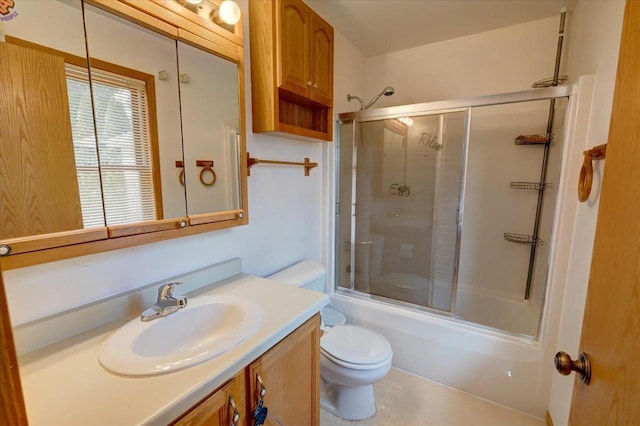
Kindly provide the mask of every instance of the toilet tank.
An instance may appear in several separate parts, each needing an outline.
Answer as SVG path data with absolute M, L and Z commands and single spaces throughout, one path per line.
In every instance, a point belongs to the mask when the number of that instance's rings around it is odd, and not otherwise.
M 310 260 L 303 260 L 278 272 L 265 278 L 278 281 L 321 292 L 325 292 L 325 282 L 326 270 L 323 264 Z

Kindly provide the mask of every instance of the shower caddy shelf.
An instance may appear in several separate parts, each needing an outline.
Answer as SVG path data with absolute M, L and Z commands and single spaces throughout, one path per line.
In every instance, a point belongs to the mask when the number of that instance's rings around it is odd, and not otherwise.
M 552 185 L 551 183 L 529 182 L 510 182 L 510 188 L 520 190 L 530 190 L 543 191 L 546 189 L 551 187 Z
M 552 137 L 545 135 L 520 135 L 514 139 L 515 145 L 540 145 L 542 146 L 550 144 Z
M 526 244 L 530 246 L 530 252 L 524 300 L 529 300 L 531 295 L 535 260 L 538 246 L 542 246 L 544 242 L 539 238 L 539 230 L 541 222 L 544 190 L 549 186 L 547 182 L 547 175 L 550 144 L 553 138 L 553 131 L 555 108 L 555 98 L 550 100 L 546 131 L 544 134 L 524 135 L 517 136 L 514 141 L 516 145 L 538 145 L 544 148 L 539 182 L 512 182 L 511 187 L 517 189 L 537 189 L 537 204 L 532 235 L 504 233 L 504 239 L 510 242 L 520 244 Z M 566 82 L 568 78 L 559 74 L 564 36 L 566 13 L 566 9 L 562 9 L 561 13 L 553 78 L 545 79 L 533 83 L 532 87 L 536 88 L 557 86 Z
M 518 244 L 529 245 L 543 246 L 544 242 L 542 239 L 533 237 L 534 236 L 529 235 L 510 233 L 504 233 L 504 239 L 507 241 Z

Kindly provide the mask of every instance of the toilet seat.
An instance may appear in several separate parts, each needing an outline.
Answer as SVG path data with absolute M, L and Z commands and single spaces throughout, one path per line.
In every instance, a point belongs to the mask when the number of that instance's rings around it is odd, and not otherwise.
M 388 363 L 393 355 L 392 349 L 389 343 L 385 337 L 378 333 L 355 325 L 337 325 L 322 336 L 320 344 L 321 353 L 329 359 L 337 364 L 347 368 L 358 370 L 372 370 L 382 367 Z

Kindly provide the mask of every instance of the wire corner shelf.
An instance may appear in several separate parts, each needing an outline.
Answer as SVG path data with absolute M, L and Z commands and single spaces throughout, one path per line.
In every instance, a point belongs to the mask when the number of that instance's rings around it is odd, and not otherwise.
M 548 135 L 543 135 L 536 134 L 532 135 L 520 135 L 515 138 L 514 143 L 517 145 L 548 145 L 551 141 L 552 137 Z
M 551 187 L 553 185 L 550 183 L 528 182 L 510 182 L 510 188 L 520 190 L 530 190 L 543 191 L 546 189 Z
M 529 245 L 543 246 L 544 242 L 542 239 L 534 237 L 530 235 L 511 233 L 504 233 L 504 239 L 507 241 L 518 244 Z

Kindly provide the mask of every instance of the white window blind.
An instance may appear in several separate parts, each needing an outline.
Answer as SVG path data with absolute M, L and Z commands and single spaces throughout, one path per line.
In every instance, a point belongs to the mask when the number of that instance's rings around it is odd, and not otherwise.
M 152 172 L 152 162 L 146 87 L 143 81 L 100 70 L 92 69 L 95 120 L 98 138 L 99 172 L 96 159 L 94 137 L 88 130 L 93 130 L 91 104 L 84 101 L 86 96 L 70 95 L 70 110 L 77 106 L 76 124 L 72 115 L 72 128 L 78 127 L 78 131 L 74 131 L 74 143 L 78 176 L 85 227 L 104 226 L 103 218 L 98 221 L 98 213 L 102 214 L 103 199 L 107 225 L 112 225 L 156 219 L 156 214 Z M 67 65 L 67 87 L 83 86 L 83 90 L 75 90 L 79 93 L 90 91 L 86 69 Z M 102 200 L 100 196 L 100 177 L 102 182 Z M 76 96 L 79 100 L 78 104 L 74 104 Z

